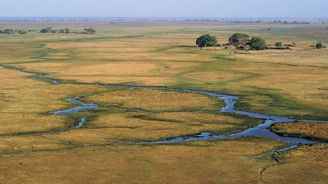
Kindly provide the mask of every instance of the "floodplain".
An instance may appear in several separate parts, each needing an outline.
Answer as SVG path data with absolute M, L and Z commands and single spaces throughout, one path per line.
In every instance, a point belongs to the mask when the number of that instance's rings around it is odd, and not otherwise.
M 328 33 L 324 24 L 304 24 L 252 24 L 178 23 L 158 22 L 148 23 L 68 22 L 49 22 L 21 23 L 2 23 L 2 27 L 39 30 L 50 25 L 58 29 L 68 27 L 73 30 L 79 30 L 85 26 L 97 29 L 97 34 L 42 34 L 37 31 L 24 35 L 0 35 L 0 183 L 180 183 L 273 183 L 326 183 L 328 179 L 328 145 L 326 144 L 328 127 L 320 121 L 328 121 L 328 49 L 315 49 L 311 46 L 319 41 L 328 46 Z M 314 139 L 320 142 L 312 145 L 301 145 L 283 152 L 275 152 L 287 146 L 284 142 L 262 137 L 251 137 L 221 140 L 183 142 L 172 144 L 143 144 L 141 143 L 195 135 L 201 132 L 209 132 L 221 135 L 234 134 L 262 124 L 263 120 L 237 114 L 218 112 L 226 105 L 224 101 L 207 95 L 186 92 L 182 90 L 195 90 L 240 96 L 235 105 L 236 110 L 293 118 L 300 121 L 273 125 L 270 129 L 280 135 Z M 243 51 L 229 48 L 197 48 L 195 42 L 197 37 L 206 33 L 214 34 L 220 43 L 226 43 L 229 36 L 237 32 L 263 37 L 272 46 L 277 40 L 286 43 L 296 42 L 296 47 L 290 50 Z M 68 102 L 67 98 L 77 98 L 84 104 L 96 104 L 98 108 L 64 115 L 55 115 L 50 113 L 78 106 Z M 302 122 L 302 120 L 315 120 L 310 122 Z M 81 118 L 85 120 L 80 127 Z

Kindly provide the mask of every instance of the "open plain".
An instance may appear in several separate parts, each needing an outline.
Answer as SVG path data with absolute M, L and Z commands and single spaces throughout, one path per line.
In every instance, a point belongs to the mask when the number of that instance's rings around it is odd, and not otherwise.
M 328 50 L 311 47 L 319 41 L 328 46 L 328 32 L 324 24 L 242 24 L 151 22 L 121 22 L 116 23 L 102 22 L 2 22 L 1 28 L 29 29 L 39 30 L 25 35 L 0 35 L 0 184 L 15 183 L 155 183 L 168 184 L 197 183 L 312 183 L 323 184 L 328 182 L 328 145 L 324 143 L 327 139 L 328 125 L 319 122 L 328 120 Z M 193 90 L 240 96 L 235 105 L 236 110 L 286 117 L 304 122 L 277 124 L 270 128 L 285 136 L 309 138 L 323 142 L 300 145 L 282 152 L 276 151 L 289 145 L 285 142 L 259 136 L 196 141 L 187 141 L 165 144 L 156 144 L 157 141 L 178 137 L 186 137 L 204 132 L 226 135 L 237 133 L 262 124 L 265 120 L 236 113 L 223 113 L 219 112 L 227 103 L 223 100 L 204 93 L 185 91 Z M 289 50 L 243 51 L 229 48 L 196 48 L 196 37 L 206 33 L 217 36 L 219 43 L 226 43 L 229 36 L 237 32 L 263 37 L 271 46 L 278 41 L 290 44 L 294 42 L 297 46 Z M 48 26 L 78 30 L 88 26 L 97 29 L 97 34 L 40 34 L 39 29 Z M 317 120 L 314 124 L 305 120 Z M 76 111 L 77 106 L 86 108 Z

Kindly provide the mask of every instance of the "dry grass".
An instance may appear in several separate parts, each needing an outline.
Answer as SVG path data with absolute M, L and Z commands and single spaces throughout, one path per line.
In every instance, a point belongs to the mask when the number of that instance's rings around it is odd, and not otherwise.
M 293 151 L 279 156 L 278 159 L 281 160 L 281 164 L 271 167 L 265 171 L 263 179 L 263 183 L 278 183 L 285 184 L 296 183 L 305 184 L 312 183 L 323 184 L 327 183 L 328 179 L 328 161 L 327 163 L 328 155 L 328 150 L 326 145 L 316 145 L 312 146 L 303 146 Z
M 194 113 L 188 112 L 134 113 L 115 108 L 110 109 L 106 108 L 88 113 L 71 115 L 76 118 L 86 115 L 89 119 L 85 128 L 61 133 L 54 133 L 41 136 L 34 132 L 43 132 L 68 126 L 72 121 L 71 117 L 48 116 L 47 112 L 64 108 L 72 105 L 62 100 L 68 97 L 84 96 L 86 100 L 108 105 L 144 109 L 152 111 L 216 110 L 223 106 L 222 102 L 200 95 L 151 90 L 114 90 L 98 86 L 70 84 L 50 85 L 21 72 L 0 68 L 0 154 L 9 153 L 0 157 L 0 183 L 178 183 L 248 183 L 259 182 L 261 169 L 267 167 L 263 175 L 263 183 L 325 183 L 327 179 L 327 148 L 323 146 L 304 147 L 279 156 L 279 161 L 286 164 L 276 164 L 266 155 L 281 144 L 277 142 L 263 139 L 245 139 L 225 141 L 202 142 L 174 145 L 145 146 L 139 145 L 114 145 L 122 141 L 154 140 L 204 131 L 211 131 L 223 134 L 242 130 L 260 122 L 238 117 L 202 112 Z M 317 50 L 308 47 L 318 40 L 328 43 L 324 27 L 317 25 L 206 25 L 164 25 L 158 24 L 152 25 L 114 24 L 109 26 L 105 23 L 96 24 L 97 35 L 67 35 L 29 34 L 25 36 L 13 35 L 0 37 L 0 64 L 8 63 L 34 71 L 43 72 L 51 77 L 91 83 L 112 83 L 121 84 L 171 86 L 182 88 L 208 90 L 242 95 L 241 100 L 236 106 L 243 109 L 271 114 L 317 118 L 327 118 L 328 96 L 327 49 Z M 215 34 L 222 43 L 234 32 L 245 32 L 255 36 L 264 37 L 271 44 L 277 41 L 282 41 L 286 43 L 297 42 L 297 48 L 292 51 L 282 51 L 238 52 L 234 50 L 214 49 L 199 49 L 194 46 L 195 38 L 203 33 Z M 326 137 L 324 125 L 296 123 L 297 124 L 276 125 L 300 135 Z M 34 23 L 30 25 L 5 25 L 12 26 L 38 28 L 46 26 Z M 88 148 L 67 149 L 82 144 Z M 58 27 L 65 26 L 54 23 L 46 23 Z M 271 32 L 266 31 L 269 26 L 273 28 Z M 81 29 L 81 23 L 74 28 Z
M 119 106 L 129 108 L 134 108 L 147 110 L 151 111 L 154 110 L 156 111 L 161 110 L 171 111 L 182 110 L 218 110 L 223 106 L 223 102 L 217 100 L 206 96 L 195 94 L 176 92 L 170 91 L 148 90 L 141 90 L 120 90 L 107 93 L 104 93 L 92 96 L 89 96 L 86 100 L 100 104 L 108 106 Z
M 163 113 L 156 114 L 148 113 L 107 113 L 99 115 L 95 118 L 91 119 L 83 129 L 71 130 L 71 131 L 59 134 L 53 134 L 46 137 L 69 141 L 76 144 L 90 144 L 94 145 L 101 144 L 111 144 L 116 142 L 139 141 L 151 141 L 184 135 L 196 134 L 205 131 L 215 132 L 220 134 L 224 134 L 241 131 L 250 126 L 254 126 L 262 121 L 250 119 L 234 117 L 230 116 L 211 113 L 195 113 L 185 112 Z
M 319 140 L 327 141 L 328 139 L 328 124 L 322 123 L 312 123 L 300 122 L 297 122 L 293 123 L 285 123 L 277 124 L 272 127 L 272 130 L 280 134 L 292 136 L 296 136 L 309 138 Z
M 64 129 L 68 124 L 72 122 L 65 117 L 55 116 L 48 114 L 48 112 L 64 108 L 72 105 L 64 101 L 64 98 L 78 96 L 84 93 L 91 93 L 103 90 L 103 88 L 89 86 L 75 85 L 54 85 L 28 78 L 32 76 L 21 72 L 0 68 L 0 79 L 1 83 L 0 90 L 0 134 L 1 138 L 0 145 L 0 152 L 5 153 L 54 149 L 68 147 L 60 141 L 52 140 L 43 138 L 40 136 L 50 131 Z
M 149 184 L 156 183 L 169 183 L 176 184 L 189 182 L 193 184 L 204 183 L 251 183 L 259 180 L 259 173 L 262 167 L 271 163 L 270 159 L 255 159 L 254 156 L 275 148 L 280 145 L 276 142 L 256 139 L 242 140 L 194 143 L 183 145 L 167 145 L 153 146 L 131 145 L 121 146 L 95 147 L 55 152 L 44 152 L 28 155 L 20 155 L 0 158 L 1 165 L 0 166 L 0 180 L 9 184 L 21 182 L 26 183 L 105 183 L 145 183 Z

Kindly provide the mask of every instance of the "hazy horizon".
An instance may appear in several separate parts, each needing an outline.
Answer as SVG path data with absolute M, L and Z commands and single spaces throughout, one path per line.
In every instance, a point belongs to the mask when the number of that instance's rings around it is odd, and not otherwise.
M 300 0 L 296 2 L 293 0 L 274 0 L 269 1 L 257 0 L 232 0 L 228 1 L 224 0 L 153 0 L 122 0 L 118 1 L 108 0 L 95 0 L 91 1 L 83 0 L 50 0 L 46 1 L 42 0 L 12 0 L 10 1 L 2 2 L 0 8 L 0 17 L 53 17 L 57 18 L 66 17 L 66 18 L 73 17 L 103 18 L 107 17 L 118 18 L 190 18 L 278 18 L 324 18 L 328 17 L 328 1 L 324 0 Z

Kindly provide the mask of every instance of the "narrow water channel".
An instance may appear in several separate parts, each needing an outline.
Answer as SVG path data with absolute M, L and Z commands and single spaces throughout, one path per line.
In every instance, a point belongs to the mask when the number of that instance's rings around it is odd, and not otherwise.
M 277 116 L 248 112 L 235 109 L 235 104 L 239 97 L 239 96 L 230 95 L 196 90 L 187 90 L 170 88 L 164 87 L 160 87 L 130 86 L 128 90 L 143 89 L 150 89 L 157 90 L 174 91 L 204 95 L 212 97 L 223 100 L 226 105 L 222 109 L 218 109 L 218 113 L 230 113 L 247 116 L 253 118 L 260 119 L 264 121 L 264 123 L 260 124 L 255 127 L 249 128 L 239 133 L 223 135 L 216 134 L 211 132 L 201 132 L 195 135 L 185 136 L 181 136 L 155 141 L 151 141 L 139 142 L 136 144 L 170 144 L 187 142 L 200 141 L 212 140 L 241 138 L 248 137 L 256 137 L 267 138 L 277 140 L 288 144 L 289 146 L 280 149 L 275 152 L 282 152 L 291 149 L 295 148 L 299 145 L 308 144 L 325 143 L 302 138 L 281 136 L 274 133 L 270 131 L 269 127 L 274 124 L 281 123 L 285 123 L 297 121 L 298 120 L 286 117 Z M 51 114 L 56 115 L 67 115 L 73 113 L 91 111 L 100 107 L 96 104 L 92 104 L 84 103 L 77 98 L 70 98 L 66 100 L 73 104 L 79 106 L 70 109 L 52 112 Z M 84 126 L 86 122 L 86 117 L 83 117 L 78 125 L 75 126 L 75 128 L 80 128 Z M 308 122 L 318 122 L 327 123 L 328 121 L 303 120 L 301 121 Z

